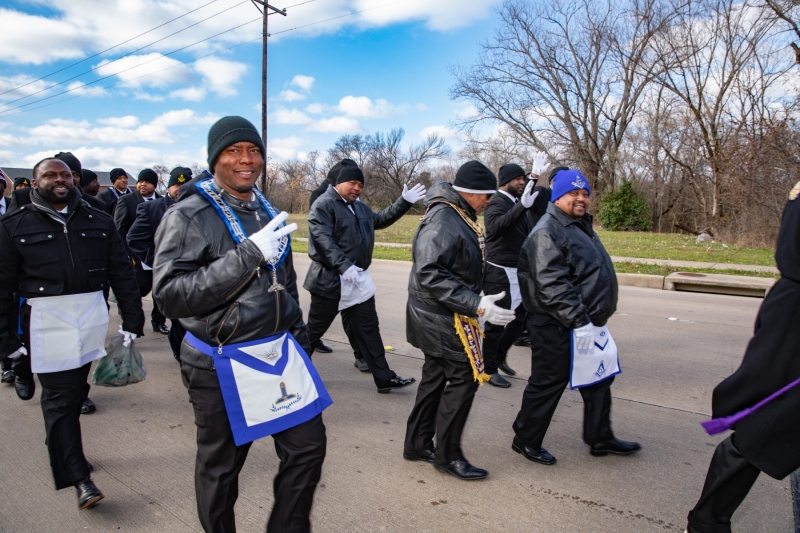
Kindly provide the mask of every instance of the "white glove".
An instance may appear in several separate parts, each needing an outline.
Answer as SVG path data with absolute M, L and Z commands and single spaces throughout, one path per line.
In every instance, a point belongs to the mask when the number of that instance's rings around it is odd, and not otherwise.
M 584 326 L 574 329 L 575 337 L 575 348 L 582 351 L 587 350 L 592 351 L 594 344 L 594 328 L 591 322 Z
M 359 273 L 364 270 L 354 265 L 351 265 L 342 275 L 342 279 L 347 282 L 359 286 L 361 282 L 360 279 Z
M 20 348 L 13 353 L 8 356 L 8 358 L 13 359 L 17 358 L 24 355 L 27 357 L 28 353 L 27 349 L 23 346 L 20 347 Z
M 538 176 L 540 176 L 545 172 L 546 172 L 549 166 L 548 155 L 544 152 L 535 152 L 532 167 L 531 174 Z
M 118 332 L 124 337 L 123 344 L 123 346 L 126 347 L 130 346 L 131 342 L 137 338 L 137 335 L 129 332 L 124 331 L 120 325 Z
M 526 209 L 530 208 L 539 194 L 539 191 L 533 192 L 535 184 L 534 180 L 529 180 L 525 187 L 525 188 L 520 199 L 520 201 Z
M 252 241 L 259 249 L 267 262 L 274 260 L 278 255 L 280 250 L 279 245 L 281 239 L 286 235 L 298 229 L 297 224 L 293 223 L 281 228 L 277 227 L 288 218 L 288 213 L 282 212 L 274 218 L 263 228 L 249 237 L 248 239 Z
M 426 189 L 424 185 L 418 183 L 409 190 L 407 185 L 404 185 L 402 194 L 402 198 L 408 202 L 413 204 L 420 200 L 424 198 L 426 193 Z
M 480 301 L 478 308 L 478 315 L 483 317 L 484 321 L 500 326 L 504 326 L 514 320 L 515 316 L 515 312 L 511 310 L 505 309 L 494 304 L 494 302 L 501 299 L 505 296 L 505 292 L 503 291 L 499 294 L 483 296 Z

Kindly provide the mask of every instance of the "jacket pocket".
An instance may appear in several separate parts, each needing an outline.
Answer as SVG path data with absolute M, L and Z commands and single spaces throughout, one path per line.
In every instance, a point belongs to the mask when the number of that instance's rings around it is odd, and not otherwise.
M 19 285 L 20 291 L 23 295 L 31 295 L 27 297 L 46 296 L 51 296 L 62 295 L 64 288 L 64 282 L 62 281 L 38 279 L 29 277 L 22 280 Z
M 21 253 L 30 264 L 38 266 L 45 264 L 57 263 L 62 259 L 58 249 L 57 240 L 58 236 L 56 232 L 52 231 L 31 233 L 27 234 L 18 234 L 14 236 L 14 241 L 20 248 Z
M 240 318 L 239 303 L 235 302 L 225 312 L 216 330 L 214 338 L 219 346 L 221 346 L 228 342 L 234 335 L 238 327 Z
M 82 257 L 88 261 L 105 261 L 107 258 L 107 248 L 108 230 L 102 229 L 83 229 L 75 231 L 81 242 L 81 249 Z
M 92 291 L 97 291 L 106 289 L 107 279 L 107 274 L 105 268 L 96 268 L 94 269 L 90 269 L 87 271 L 89 284 Z

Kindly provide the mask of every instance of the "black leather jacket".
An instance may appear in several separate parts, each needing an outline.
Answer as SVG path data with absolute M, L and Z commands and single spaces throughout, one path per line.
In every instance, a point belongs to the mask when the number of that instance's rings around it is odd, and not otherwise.
M 306 351 L 310 351 L 297 292 L 296 279 L 291 251 L 276 272 L 278 282 L 286 289 L 273 292 L 267 290 L 272 284 L 272 272 L 266 268 L 262 254 L 252 241 L 246 240 L 237 245 L 223 221 L 205 197 L 197 194 L 185 198 L 166 211 L 155 236 L 156 250 L 153 268 L 154 274 L 153 297 L 166 317 L 180 320 L 181 325 L 199 339 L 212 346 L 233 344 L 267 337 L 289 330 Z M 224 197 L 240 220 L 246 234 L 251 235 L 269 221 L 269 216 L 257 202 L 244 202 L 224 193 Z M 181 361 L 196 368 L 215 369 L 213 359 L 197 351 L 184 341 L 181 347 Z
M 592 227 L 592 216 L 587 214 L 580 220 L 575 220 L 552 203 L 547 206 L 547 211 L 525 241 L 520 257 L 518 273 L 523 301 L 527 311 L 535 315 L 546 315 L 567 328 L 579 328 L 591 322 L 597 326 L 604 326 L 616 310 L 618 295 L 618 284 L 611 259 Z
M 340 277 L 352 264 L 367 271 L 371 263 L 375 237 L 375 230 L 388 227 L 398 220 L 413 206 L 401 197 L 394 204 L 375 214 L 365 203 L 358 201 L 352 203 L 353 213 L 334 187 L 330 185 L 326 192 L 317 199 L 312 206 L 308 217 L 309 237 L 308 254 L 312 261 L 305 279 L 304 288 L 315 295 L 338 300 L 340 296 Z
M 477 220 L 475 212 L 449 183 L 439 182 L 432 186 L 425 198 L 425 207 L 435 204 L 428 210 L 415 234 L 412 247 L 413 263 L 408 285 L 409 299 L 406 310 L 406 332 L 408 342 L 423 351 L 426 355 L 459 361 L 469 361 L 455 330 L 453 312 L 476 318 L 483 284 L 483 265 L 481 251 L 477 235 L 453 208 L 443 202 L 457 205 L 473 220 Z
M 110 285 L 118 299 L 124 330 L 142 336 L 144 320 L 141 301 L 131 262 L 111 218 L 104 212 L 91 207 L 77 195 L 72 198 L 66 218 L 57 212 L 37 194 L 31 193 L 32 202 L 0 219 L 0 330 L 0 352 L 4 356 L 14 352 L 19 346 L 12 294 L 16 293 L 23 298 L 30 298 L 88 293 L 104 290 Z M 26 339 L 29 333 L 30 307 L 24 304 L 20 310 L 23 335 Z

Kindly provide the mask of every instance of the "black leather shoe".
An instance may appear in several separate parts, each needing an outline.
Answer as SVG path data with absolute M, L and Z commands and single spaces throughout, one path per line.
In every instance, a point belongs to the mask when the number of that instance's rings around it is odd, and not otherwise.
M 383 387 L 378 388 L 378 392 L 383 394 L 391 392 L 391 390 L 408 386 L 415 382 L 415 378 L 412 377 L 408 378 L 404 378 L 396 376 L 390 380 L 389 380 L 388 384 Z
M 364 359 L 356 359 L 354 362 L 354 367 L 360 371 L 363 372 L 370 372 L 370 370 L 367 364 Z
M 519 453 L 529 460 L 544 465 L 551 465 L 556 463 L 556 458 L 545 449 L 541 447 L 537 449 L 525 445 L 515 437 L 512 442 L 512 448 L 515 452 Z
M 503 361 L 498 367 L 499 370 L 510 376 L 516 376 L 516 371 L 509 367 L 507 363 Z
M 504 378 L 498 373 L 492 374 L 488 383 L 493 386 L 503 388 L 507 388 L 511 387 L 511 383 Z
M 332 353 L 333 350 L 322 342 L 322 340 L 319 340 L 316 345 L 315 350 L 315 352 L 324 353 Z
M 153 326 L 153 330 L 155 333 L 159 333 L 164 335 L 168 335 L 169 333 L 169 328 L 165 325 L 167 324 L 160 324 L 153 322 L 152 325 Z
M 15 381 L 16 375 L 14 371 L 12 370 L 7 370 L 2 372 L 2 377 L 0 378 L 0 382 L 8 384 L 13 384 Z
M 29 380 L 24 380 L 18 376 L 17 376 L 14 384 L 17 395 L 21 400 L 30 400 L 34 396 L 35 390 L 35 383 L 33 379 Z
M 618 455 L 629 455 L 641 449 L 640 443 L 623 441 L 615 438 L 614 439 L 598 443 L 591 445 L 590 450 L 591 455 L 596 456 L 604 456 L 610 453 Z
M 83 402 L 81 410 L 81 414 L 90 414 L 96 412 L 96 406 L 92 400 L 86 397 Z
M 78 497 L 78 505 L 79 509 L 87 509 L 92 507 L 105 497 L 104 496 L 95 485 L 89 477 L 75 484 Z
M 467 460 L 460 460 L 452 461 L 446 465 L 433 462 L 433 466 L 441 472 L 448 473 L 460 479 L 468 481 L 486 478 L 488 475 L 488 471 L 472 466 Z
M 528 337 L 526 336 L 519 336 L 513 343 L 514 346 L 523 347 L 529 347 L 530 345 L 530 341 Z
M 435 459 L 435 449 L 431 449 L 417 450 L 412 451 L 404 450 L 403 455 L 404 459 L 411 461 L 424 461 L 428 462 L 433 463 Z
M 87 460 L 87 468 L 90 473 L 94 470 L 94 466 L 90 463 Z

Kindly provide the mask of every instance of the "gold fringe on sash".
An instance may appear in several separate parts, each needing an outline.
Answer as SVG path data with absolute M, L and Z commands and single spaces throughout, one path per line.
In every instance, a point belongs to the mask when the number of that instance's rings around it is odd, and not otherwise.
M 490 380 L 490 375 L 485 374 L 485 367 L 482 352 L 482 342 L 484 335 L 477 319 L 455 313 L 454 316 L 454 321 L 456 333 L 461 341 L 473 370 L 474 379 L 481 385 Z

